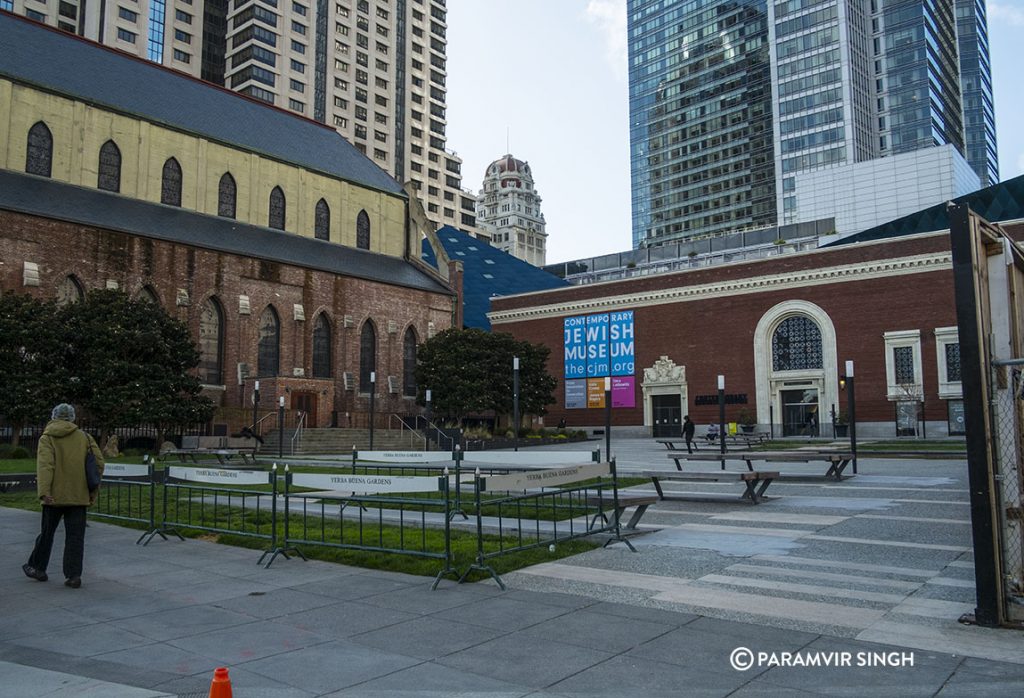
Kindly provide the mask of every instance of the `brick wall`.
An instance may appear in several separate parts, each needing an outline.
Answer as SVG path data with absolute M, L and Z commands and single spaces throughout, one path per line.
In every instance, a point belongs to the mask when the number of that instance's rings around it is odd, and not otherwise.
M 451 325 L 452 305 L 450 296 L 176 244 L 0 210 L 0 291 L 13 291 L 46 298 L 55 298 L 57 285 L 73 274 L 86 290 L 107 287 L 109 280 L 134 297 L 148 285 L 168 312 L 186 322 L 194 337 L 198 336 L 200 310 L 206 298 L 215 297 L 224 314 L 223 387 L 206 390 L 220 407 L 250 409 L 252 378 L 238 386 L 236 364 L 247 363 L 256 372 L 259 316 L 268 305 L 274 305 L 281 323 L 280 377 L 261 379 L 261 408 L 274 409 L 279 396 L 286 396 L 286 406 L 292 407 L 291 393 L 304 392 L 316 395 L 317 427 L 331 425 L 332 413 L 356 413 L 369 411 L 369 395 L 343 389 L 342 372 L 351 372 L 358 386 L 360 329 L 367 320 L 373 323 L 377 332 L 377 413 L 416 411 L 413 400 L 388 392 L 387 376 L 396 376 L 400 386 L 403 374 L 402 349 L 406 330 L 411 327 L 419 343 L 426 340 L 429 322 L 439 331 Z M 312 335 L 316 317 L 324 311 L 332 326 L 332 379 L 312 380 Z M 27 261 L 39 264 L 40 286 L 23 286 L 23 265 Z M 240 314 L 239 295 L 248 295 L 251 314 Z M 294 304 L 302 304 L 306 321 L 295 320 Z M 178 300 L 182 289 L 187 295 L 187 305 Z M 294 368 L 301 368 L 305 376 L 294 377 Z M 345 317 L 350 316 L 351 326 L 346 328 Z

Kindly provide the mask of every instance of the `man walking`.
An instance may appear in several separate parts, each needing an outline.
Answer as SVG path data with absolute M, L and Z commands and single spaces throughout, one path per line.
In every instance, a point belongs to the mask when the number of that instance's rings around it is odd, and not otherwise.
M 693 453 L 692 443 L 695 431 L 695 424 L 691 421 L 689 416 L 687 414 L 684 418 L 683 429 L 683 434 L 687 448 L 688 453 Z
M 48 579 L 46 572 L 57 526 L 64 518 L 65 536 L 63 567 L 66 587 L 77 588 L 81 586 L 87 507 L 95 502 L 98 490 L 89 491 L 86 476 L 86 457 L 90 452 L 95 460 L 98 472 L 102 475 L 104 464 L 102 453 L 94 439 L 74 425 L 76 417 L 74 407 L 62 402 L 53 409 L 51 419 L 40 438 L 37 451 L 37 492 L 42 505 L 42 525 L 29 561 L 21 567 L 27 576 L 42 582 Z

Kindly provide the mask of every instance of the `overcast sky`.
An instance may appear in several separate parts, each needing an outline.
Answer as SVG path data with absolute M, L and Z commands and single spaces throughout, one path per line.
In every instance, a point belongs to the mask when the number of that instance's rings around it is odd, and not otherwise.
M 463 186 L 478 193 L 488 164 L 508 152 L 530 163 L 547 223 L 549 263 L 631 249 L 627 57 L 625 0 L 448 0 L 448 130 L 448 147 L 463 157 Z M 1013 44 L 1024 36 L 1024 0 L 988 1 L 990 37 L 1001 178 L 1005 180 L 1024 173 L 1024 81 L 1014 67 Z

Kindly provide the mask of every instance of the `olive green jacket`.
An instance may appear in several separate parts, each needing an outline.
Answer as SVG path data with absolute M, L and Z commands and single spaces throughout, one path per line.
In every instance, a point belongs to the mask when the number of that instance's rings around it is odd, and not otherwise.
M 86 451 L 91 449 L 101 475 L 105 465 L 102 452 L 93 438 L 78 428 L 74 423 L 63 420 L 54 420 L 48 423 L 39 441 L 37 451 L 37 494 L 41 501 L 46 495 L 53 498 L 55 506 L 70 506 L 91 505 L 95 500 L 95 491 L 91 496 L 88 489 L 85 472 Z

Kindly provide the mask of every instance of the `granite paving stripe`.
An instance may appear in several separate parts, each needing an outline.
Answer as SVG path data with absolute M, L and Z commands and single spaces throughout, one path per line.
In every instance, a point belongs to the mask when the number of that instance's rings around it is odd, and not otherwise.
M 550 577 L 570 581 L 586 582 L 653 591 L 667 591 L 687 582 L 675 578 L 585 567 L 580 567 L 556 563 L 544 563 L 519 570 L 516 573 L 533 576 Z
M 907 521 L 929 523 L 947 524 L 970 525 L 972 521 L 965 519 L 957 519 L 953 520 L 949 519 L 920 517 L 882 515 L 863 514 L 857 514 L 854 518 L 865 519 L 890 520 L 893 521 Z
M 833 516 L 806 514 L 765 512 L 760 510 L 745 512 L 731 512 L 711 515 L 711 519 L 716 520 L 749 521 L 798 525 L 825 526 L 833 525 L 846 520 L 848 516 Z
M 838 594 L 835 587 L 825 587 L 806 584 L 784 582 L 773 580 L 713 574 L 699 578 L 696 582 L 710 584 L 719 584 L 731 586 L 747 587 L 782 593 L 795 593 L 819 596 L 828 596 L 835 597 L 839 601 L 847 599 L 855 599 L 869 602 L 891 604 L 898 604 L 904 599 L 904 595 L 882 593 L 850 589 L 843 589 Z
M 882 541 L 859 538 L 855 538 L 836 536 L 831 536 L 816 534 L 808 534 L 804 539 L 813 540 L 839 542 L 849 544 L 855 544 L 898 547 L 904 547 L 917 549 L 938 550 L 956 552 L 965 552 L 971 549 L 961 546 L 954 546 L 911 542 L 893 541 Z
M 973 604 L 925 598 L 914 596 L 908 596 L 902 602 L 892 609 L 891 613 L 900 613 L 906 615 L 913 615 L 931 618 L 944 618 L 955 619 L 964 613 L 973 612 L 974 608 Z
M 894 588 L 910 592 L 916 590 L 921 586 L 921 582 L 917 582 L 852 575 L 806 570 L 794 570 L 782 568 L 756 566 L 739 563 L 725 569 L 736 574 L 740 572 L 761 575 L 772 575 L 833 582 L 843 586 L 859 584 Z
M 904 576 L 919 577 L 933 577 L 940 573 L 939 569 L 927 569 L 900 567 L 849 562 L 838 560 L 826 560 L 794 556 L 781 556 L 762 555 L 754 557 L 752 561 L 768 561 L 781 563 L 789 565 L 799 565 L 817 567 L 827 567 L 845 569 L 850 569 L 867 572 L 874 572 Z
M 829 626 L 836 626 L 862 630 L 881 619 L 886 614 L 884 610 L 842 606 L 833 602 L 826 603 L 774 597 L 767 601 L 762 594 L 749 594 L 713 588 L 706 588 L 688 584 L 682 584 L 672 590 L 662 592 L 651 598 L 657 601 L 664 601 L 682 604 L 698 609 L 710 609 L 741 612 L 753 617 L 764 617 L 790 621 L 794 620 Z
M 926 581 L 926 584 L 932 585 L 963 588 L 973 589 L 977 586 L 974 580 L 968 580 L 945 577 L 936 577 Z

